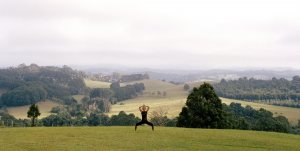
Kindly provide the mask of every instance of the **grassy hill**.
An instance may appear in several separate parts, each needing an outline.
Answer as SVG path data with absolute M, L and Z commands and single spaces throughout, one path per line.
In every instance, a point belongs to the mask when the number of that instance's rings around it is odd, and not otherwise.
M 93 81 L 88 79 L 84 79 L 84 81 L 87 87 L 94 88 L 110 88 L 111 83 L 107 82 L 99 81 Z M 125 86 L 125 85 L 121 83 L 120 86 Z
M 300 136 L 288 134 L 269 132 L 248 131 L 236 130 L 197 129 L 178 128 L 156 127 L 154 132 L 149 126 L 144 126 L 138 127 L 137 131 L 134 131 L 134 127 L 125 127 L 121 126 L 119 127 L 52 127 L 4 128 L 0 129 L 1 133 L 0 138 L 0 150 L 16 150 L 20 151 L 25 150 L 131 150 L 194 150 L 300 150 Z
M 51 100 L 47 100 L 45 101 L 36 103 L 36 105 L 38 105 L 41 116 L 38 117 L 41 118 L 46 117 L 48 116 L 55 113 L 50 113 L 51 109 L 56 106 L 62 105 L 62 104 Z M 29 109 L 30 105 L 25 105 L 27 106 L 10 107 L 6 108 L 8 109 L 8 113 L 12 115 L 17 119 L 21 118 L 22 119 L 26 119 L 27 117 L 27 112 Z
M 151 92 L 158 91 L 162 92 L 166 91 L 167 92 L 167 96 L 166 97 L 162 96 L 156 96 L 158 95 L 153 96 L 149 96 L 148 94 L 132 99 L 126 100 L 112 106 L 112 110 L 108 114 L 108 115 L 112 115 L 117 114 L 121 111 L 125 111 L 127 113 L 132 113 L 141 118 L 141 116 L 140 112 L 138 109 L 139 105 L 140 106 L 144 103 L 150 106 L 150 111 L 158 107 L 159 106 L 168 106 L 169 108 L 168 117 L 170 118 L 178 116 L 180 112 L 182 107 L 185 105 L 186 99 L 189 93 L 188 91 L 184 91 L 183 89 L 184 85 L 176 85 L 165 82 L 158 80 L 152 80 L 150 79 L 145 80 L 137 81 L 126 83 L 123 84 L 145 83 L 144 84 L 146 88 L 143 92 Z M 199 82 L 195 83 L 189 83 L 190 87 L 194 87 L 199 86 L 204 82 Z M 120 103 L 124 103 L 124 105 L 120 105 Z
M 78 104 L 81 104 L 82 103 L 81 100 L 85 95 L 75 95 L 71 96 L 76 100 L 77 100 Z

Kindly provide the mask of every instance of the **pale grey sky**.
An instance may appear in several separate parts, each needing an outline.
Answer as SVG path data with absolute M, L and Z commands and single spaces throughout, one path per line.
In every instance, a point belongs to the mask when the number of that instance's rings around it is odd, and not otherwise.
M 48 1 L 34 0 L 21 1 L 17 0 L 0 0 L 0 67 L 15 66 L 22 63 L 28 64 L 35 63 L 39 65 L 84 65 L 107 64 L 119 64 L 131 67 L 166 68 L 177 69 L 201 69 L 208 66 L 212 68 L 234 67 L 289 67 L 300 68 L 300 2 L 285 0 L 251 0 L 247 1 L 211 0 L 204 1 L 198 0 L 193 1 L 183 0 L 151 0 L 147 1 L 139 0 L 128 1 L 124 0 L 117 1 L 111 0 L 100 1 L 74 0 L 67 1 L 55 0 Z

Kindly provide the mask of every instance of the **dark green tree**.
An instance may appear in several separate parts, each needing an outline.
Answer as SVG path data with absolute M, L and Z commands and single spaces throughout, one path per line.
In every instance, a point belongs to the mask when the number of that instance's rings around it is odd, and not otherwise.
M 113 82 L 110 86 L 111 91 L 112 90 L 116 88 L 119 88 L 120 87 L 120 83 L 118 82 Z
M 197 128 L 214 128 L 223 129 L 229 127 L 229 123 L 223 110 L 223 107 L 220 99 L 216 93 L 215 92 L 213 87 L 208 83 L 204 83 L 198 88 L 195 87 L 191 93 L 189 95 L 186 102 L 186 106 L 182 108 L 182 112 L 179 115 L 178 121 L 176 126 L 178 127 Z
M 36 106 L 34 102 L 30 107 L 28 113 L 27 111 L 27 116 L 28 118 L 32 118 L 32 123 L 31 127 L 37 126 L 34 124 L 35 117 L 36 118 L 42 114 L 40 113 L 37 104 Z
M 186 91 L 190 89 L 189 85 L 187 84 L 184 85 L 184 90 Z

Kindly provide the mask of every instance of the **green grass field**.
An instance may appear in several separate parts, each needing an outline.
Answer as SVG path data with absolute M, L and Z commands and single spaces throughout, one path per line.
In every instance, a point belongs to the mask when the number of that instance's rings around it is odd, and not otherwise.
M 110 88 L 111 83 L 109 82 L 95 81 L 93 81 L 88 79 L 84 79 L 84 81 L 87 87 L 94 88 Z M 121 83 L 120 86 L 125 86 L 125 85 Z
M 280 133 L 237 130 L 196 129 L 159 127 L 155 127 L 155 131 L 152 131 L 150 126 L 140 126 L 135 132 L 133 126 L 129 127 L 119 126 L 106 127 L 52 127 L 0 128 L 1 133 L 0 138 L 0 150 L 16 150 L 20 151 L 25 150 L 131 150 L 168 150 L 172 151 L 177 150 L 253 150 L 300 150 L 300 135 L 296 135 Z
M 36 103 L 36 105 L 38 105 L 41 116 L 38 117 L 41 118 L 46 117 L 48 116 L 55 113 L 50 113 L 51 109 L 56 106 L 62 105 L 62 104 L 51 100 L 47 100 L 45 101 Z M 12 115 L 17 119 L 21 118 L 22 119 L 26 119 L 27 117 L 27 112 L 29 109 L 30 105 L 25 105 L 27 106 L 10 107 L 6 108 L 8 109 L 8 113 Z
M 78 104 L 81 104 L 82 103 L 81 100 L 85 95 L 72 95 L 73 98 L 77 100 Z

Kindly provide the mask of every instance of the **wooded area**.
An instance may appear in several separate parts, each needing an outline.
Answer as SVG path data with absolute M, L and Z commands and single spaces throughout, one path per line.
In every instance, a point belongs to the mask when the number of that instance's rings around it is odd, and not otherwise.
M 300 108 L 300 76 L 294 76 L 292 80 L 288 81 L 287 79 L 281 78 L 279 79 L 273 78 L 270 80 L 259 80 L 252 78 L 248 79 L 247 77 L 241 78 L 237 80 L 228 80 L 222 79 L 219 84 L 213 84 L 216 93 L 221 97 L 240 100 L 248 101 L 258 103 L 263 103 L 273 105 L 291 107 Z
M 0 89 L 4 89 L 8 90 L 7 92 L 2 94 L 0 100 L 0 107 L 4 106 L 18 106 L 27 105 L 48 99 L 52 99 L 57 101 L 64 102 L 69 99 L 71 95 L 84 94 L 86 90 L 86 86 L 83 79 L 86 75 L 84 72 L 75 70 L 67 66 L 59 67 L 55 67 L 51 66 L 41 67 L 35 64 L 31 64 L 30 66 L 26 66 L 24 63 L 15 68 L 11 67 L 6 69 L 0 69 Z

